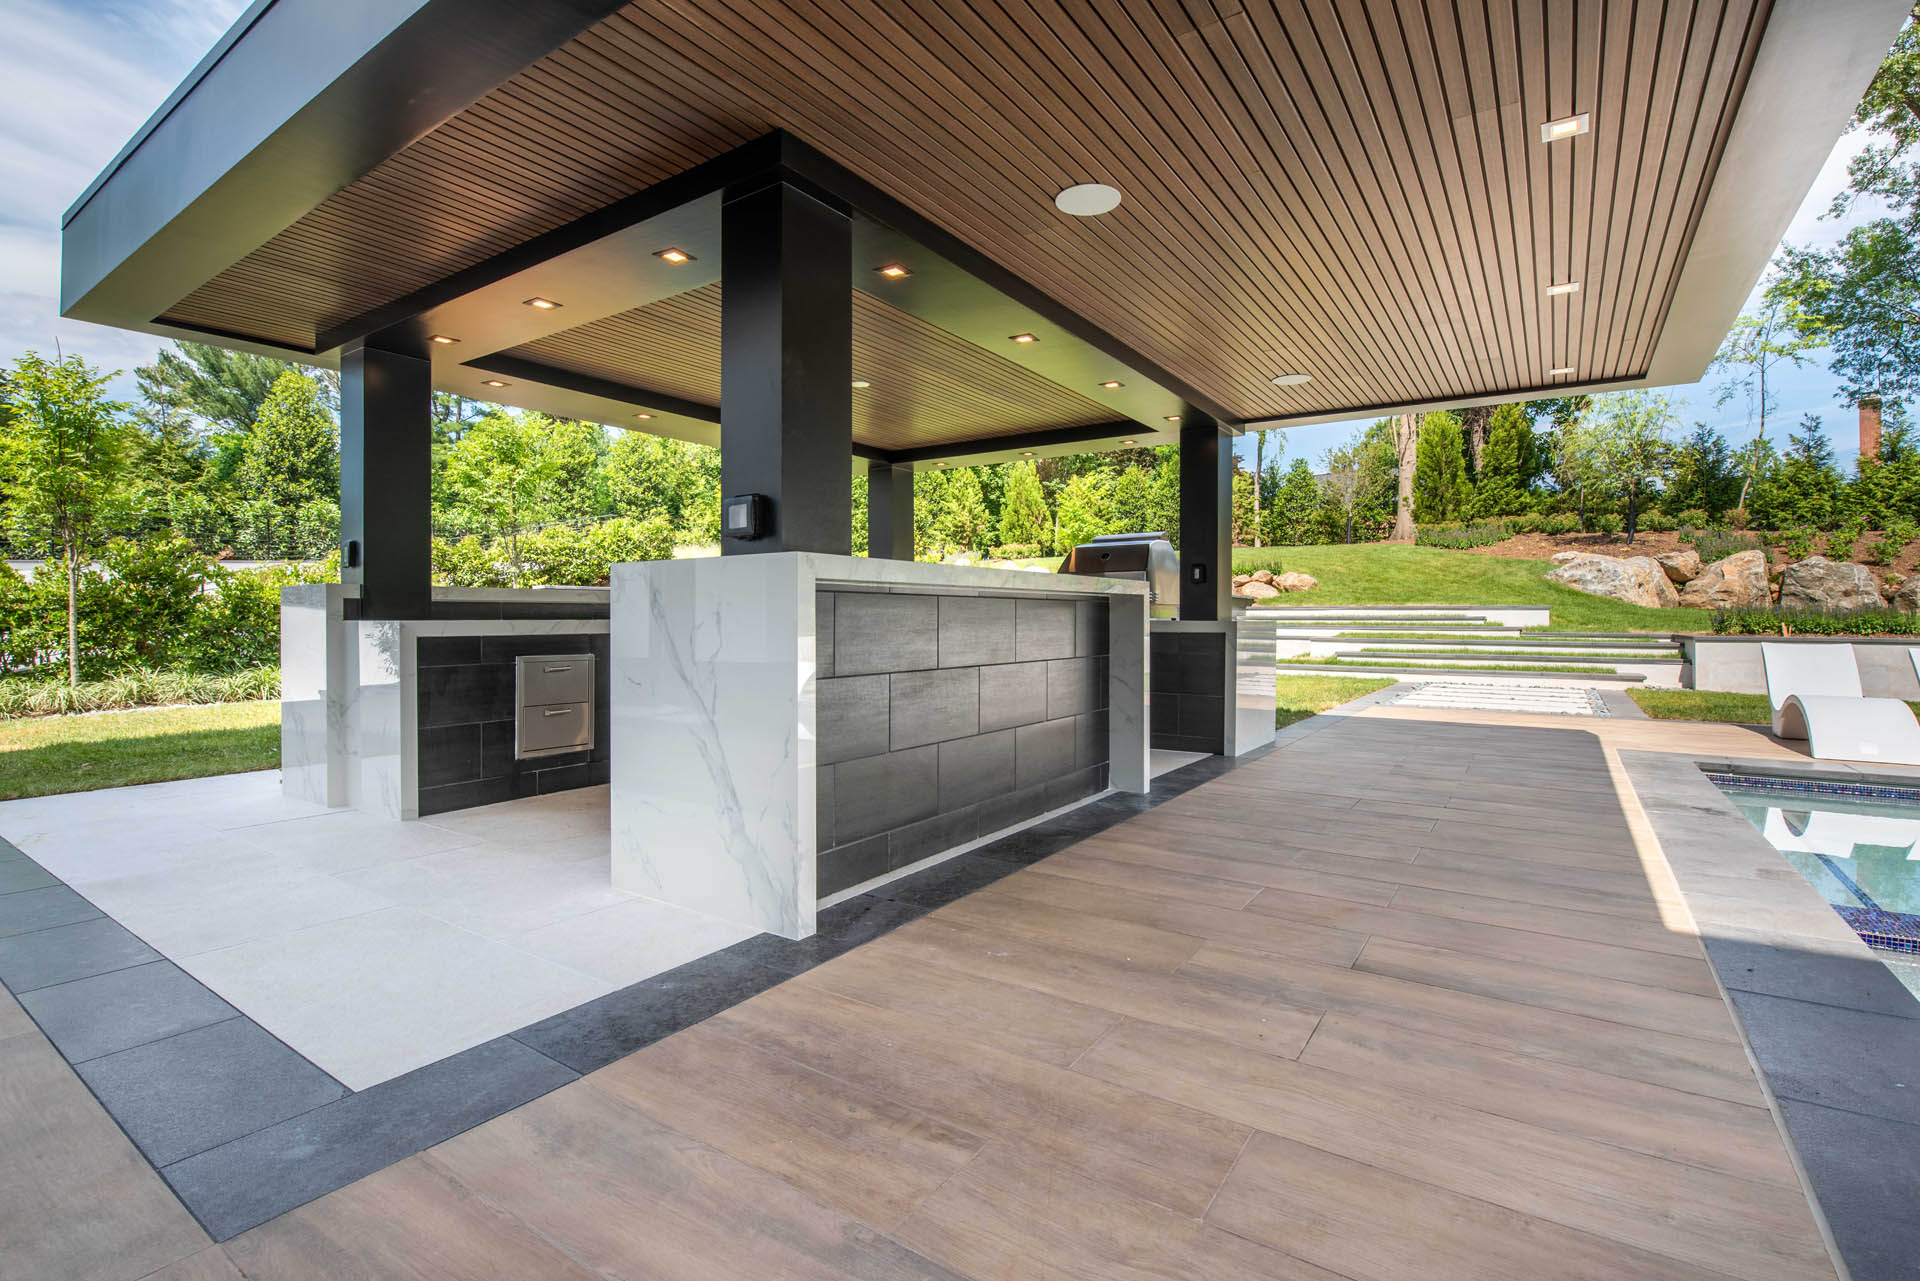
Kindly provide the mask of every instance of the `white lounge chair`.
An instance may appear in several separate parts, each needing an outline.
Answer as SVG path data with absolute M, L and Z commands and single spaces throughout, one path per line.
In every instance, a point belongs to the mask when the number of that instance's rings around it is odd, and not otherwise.
M 1852 645 L 1846 644 L 1788 644 L 1763 642 L 1761 646 L 1772 715 L 1772 731 L 1781 738 L 1806 739 L 1814 758 L 1920 765 L 1920 722 L 1904 701 L 1892 698 L 1864 698 Z
M 1920 820 L 1820 811 L 1793 811 L 1770 806 L 1763 832 L 1776 849 L 1849 858 L 1858 846 L 1893 850 L 1912 857 L 1916 843 L 1920 845 Z

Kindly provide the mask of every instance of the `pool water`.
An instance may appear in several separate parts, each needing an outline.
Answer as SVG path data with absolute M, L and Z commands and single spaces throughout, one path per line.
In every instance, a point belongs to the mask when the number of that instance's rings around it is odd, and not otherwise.
M 1714 782 L 1871 948 L 1920 996 L 1920 789 L 1768 779 L 1737 775 L 1711 775 Z

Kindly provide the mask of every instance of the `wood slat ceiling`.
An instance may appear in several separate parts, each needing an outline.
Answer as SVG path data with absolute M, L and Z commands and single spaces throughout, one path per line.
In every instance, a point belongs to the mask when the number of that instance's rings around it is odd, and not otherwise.
M 863 292 L 853 291 L 853 375 L 872 384 L 853 393 L 853 439 L 860 444 L 896 451 L 1114 421 L 1119 416 L 1105 406 L 1074 393 Z M 712 405 L 720 404 L 721 285 L 716 283 L 515 348 L 507 354 L 577 373 Z
M 647 0 L 608 19 L 391 159 L 180 303 L 166 320 L 309 346 L 315 333 L 778 127 L 790 131 L 1249 420 L 1539 388 L 1563 365 L 1580 381 L 1633 377 L 1646 370 L 1769 0 L 802 0 Z M 1127 199 L 1106 217 L 1073 220 L 1050 203 L 1064 185 L 1110 181 Z M 1551 146 L 1538 140 L 1542 121 L 1590 111 L 1593 133 Z M 1543 288 L 1564 278 L 1583 281 L 1580 294 L 1548 300 Z M 1274 388 L 1275 373 L 1312 372 L 1306 387 Z

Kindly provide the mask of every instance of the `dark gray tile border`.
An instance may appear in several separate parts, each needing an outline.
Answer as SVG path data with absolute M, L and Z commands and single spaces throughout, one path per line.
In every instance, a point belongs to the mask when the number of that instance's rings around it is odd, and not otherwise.
M 1857 1281 L 1908 1276 L 1919 1244 L 1912 1209 L 1920 1200 L 1920 1004 L 1706 776 L 1706 770 L 1862 781 L 1873 777 L 1913 781 L 1878 766 L 1866 771 L 1830 761 L 1707 760 L 1690 755 L 1628 750 L 1619 756 L 1698 926 L 1704 944 L 1840 1252 Z
M 23 891 L 42 889 L 62 884 L 58 879 L 24 856 L 8 855 L 0 858 L 0 895 L 7 895 Z
M 100 915 L 92 919 L 0 939 L 0 981 L 14 993 L 21 993 L 163 959 L 160 954 L 110 918 Z
M 173 963 L 165 959 L 16 995 L 18 1001 L 70 1063 L 79 1063 L 235 1017 L 239 1012 Z
M 153 1164 L 161 1167 L 330 1103 L 348 1094 L 345 1087 L 247 1018 L 237 1017 L 75 1065 L 78 1073 Z
M 18 934 L 0 938 L 0 981 L 12 989 L 216 1242 L 229 1238 L 504 1113 L 1090 836 L 1268 754 L 1269 746 L 1236 759 L 1200 760 L 1155 779 L 1146 795 L 1110 794 L 821 912 L 816 936 L 799 941 L 759 936 L 360 1092 L 349 1091 L 61 884 L 0 896 L 34 901 L 13 909 Z M 32 862 L 1 840 L 0 860 Z

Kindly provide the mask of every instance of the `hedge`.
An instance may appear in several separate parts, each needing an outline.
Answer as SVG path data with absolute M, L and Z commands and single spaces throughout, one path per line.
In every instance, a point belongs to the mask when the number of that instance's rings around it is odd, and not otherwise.
M 1722 635 L 1796 635 L 1819 636 L 1920 636 L 1920 616 L 1889 608 L 1872 608 L 1841 613 L 1775 608 L 1748 608 L 1717 610 L 1712 619 L 1712 632 Z
M 280 672 L 277 665 L 250 668 L 227 674 L 194 673 L 175 670 L 135 669 L 74 687 L 64 682 L 20 677 L 0 680 L 0 718 L 124 709 L 151 705 L 198 704 L 277 699 L 280 691 Z

